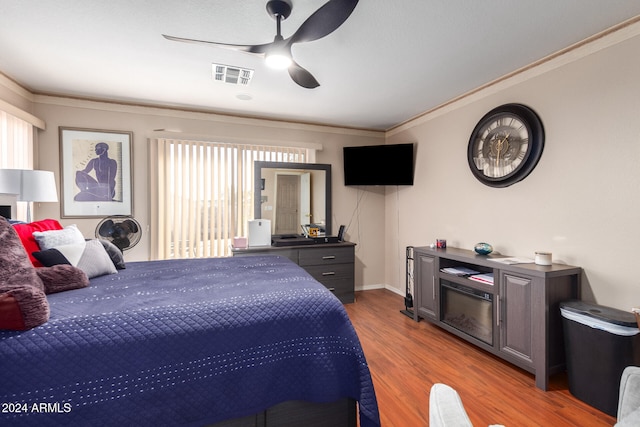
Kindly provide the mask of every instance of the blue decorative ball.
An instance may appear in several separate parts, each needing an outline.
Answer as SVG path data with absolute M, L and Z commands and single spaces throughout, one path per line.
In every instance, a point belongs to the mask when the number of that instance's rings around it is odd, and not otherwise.
M 481 243 L 477 243 L 474 248 L 475 252 L 481 255 L 486 255 L 490 254 L 493 250 L 493 248 L 490 244 L 482 242 Z

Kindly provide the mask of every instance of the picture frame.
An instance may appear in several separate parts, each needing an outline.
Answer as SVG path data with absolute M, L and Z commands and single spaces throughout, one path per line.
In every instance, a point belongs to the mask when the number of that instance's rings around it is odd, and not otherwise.
M 61 218 L 82 217 L 103 217 L 115 215 L 133 215 L 132 178 L 132 149 L 133 133 L 129 131 L 118 131 L 65 127 L 59 127 L 60 153 Z

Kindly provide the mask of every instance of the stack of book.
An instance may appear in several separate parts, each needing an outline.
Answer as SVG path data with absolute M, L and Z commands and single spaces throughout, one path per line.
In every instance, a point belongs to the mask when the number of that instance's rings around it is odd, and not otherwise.
M 465 277 L 466 276 L 471 276 L 476 274 L 480 274 L 480 272 L 469 268 L 460 266 L 461 267 L 451 267 L 441 268 L 441 270 L 440 271 L 448 274 Z
M 478 271 L 462 266 L 455 267 L 444 267 L 439 270 L 444 273 L 462 277 L 466 277 L 472 280 L 482 283 L 493 285 L 494 281 L 493 273 L 482 273 Z
M 494 284 L 494 280 L 493 273 L 485 273 L 483 274 L 478 274 L 470 276 L 469 279 L 482 283 L 493 285 Z

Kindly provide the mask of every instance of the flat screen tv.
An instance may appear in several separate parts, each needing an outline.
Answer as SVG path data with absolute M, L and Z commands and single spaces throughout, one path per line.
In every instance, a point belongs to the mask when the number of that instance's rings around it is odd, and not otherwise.
M 345 185 L 349 186 L 388 185 L 413 185 L 414 171 L 414 143 L 403 144 L 343 147 Z

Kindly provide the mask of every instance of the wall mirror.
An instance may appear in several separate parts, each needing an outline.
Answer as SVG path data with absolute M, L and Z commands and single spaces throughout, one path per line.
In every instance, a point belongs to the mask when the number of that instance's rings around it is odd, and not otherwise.
M 324 226 L 327 236 L 331 235 L 331 164 L 317 164 L 255 161 L 254 165 L 254 218 L 259 219 L 270 219 L 273 236 L 302 235 L 302 224 L 318 224 Z

